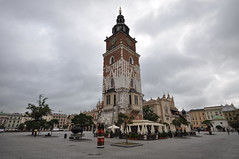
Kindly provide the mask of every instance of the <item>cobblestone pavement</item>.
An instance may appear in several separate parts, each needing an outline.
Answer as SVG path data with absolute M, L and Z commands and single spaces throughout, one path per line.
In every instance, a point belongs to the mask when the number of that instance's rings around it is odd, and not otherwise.
M 157 159 L 196 159 L 239 159 L 239 136 L 236 132 L 229 135 L 225 132 L 217 133 L 213 133 L 216 135 L 208 135 L 203 132 L 196 137 L 176 138 L 159 140 L 149 141 L 129 141 L 132 142 L 142 143 L 143 146 L 128 148 L 110 146 L 111 143 L 122 142 L 126 140 L 106 138 L 105 141 L 105 147 L 100 149 L 97 146 L 96 140 L 91 132 L 85 132 L 85 138 L 93 140 L 73 141 L 69 141 L 68 139 L 64 139 L 64 134 L 67 133 L 68 138 L 71 132 L 53 132 L 54 137 L 44 137 L 45 133 L 40 136 L 34 137 L 30 135 L 32 133 L 29 132 L 25 133 L 0 133 L 0 158 L 3 159 L 63 159 L 96 158 L 112 159 L 119 158 L 129 159 L 148 159 L 152 158 Z

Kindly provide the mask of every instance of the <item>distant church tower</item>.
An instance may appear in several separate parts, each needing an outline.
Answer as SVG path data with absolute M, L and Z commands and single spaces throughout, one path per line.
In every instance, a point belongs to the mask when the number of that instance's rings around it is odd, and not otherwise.
M 139 59 L 140 55 L 136 51 L 136 40 L 129 35 L 129 27 L 125 24 L 125 20 L 120 8 L 117 18 L 116 23 L 112 29 L 112 36 L 105 38 L 106 46 L 106 51 L 103 55 L 104 60 L 103 69 L 103 93 L 102 97 L 103 103 L 103 110 L 102 117 L 103 121 L 106 125 L 110 125 L 115 123 L 118 119 L 118 114 L 122 113 L 129 116 L 134 116 L 135 120 L 143 118 L 142 109 L 142 103 L 143 95 L 141 89 L 141 83 L 140 68 Z

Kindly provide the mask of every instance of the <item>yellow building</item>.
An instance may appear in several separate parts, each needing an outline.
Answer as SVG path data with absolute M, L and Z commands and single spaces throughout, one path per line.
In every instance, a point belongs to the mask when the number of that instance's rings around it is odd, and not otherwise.
M 193 109 L 189 111 L 190 116 L 191 120 L 191 122 L 193 129 L 201 128 L 202 129 L 206 128 L 207 127 L 203 124 L 202 123 L 205 119 L 206 121 L 206 117 L 205 110 L 203 109 Z
M 146 106 L 150 107 L 153 111 L 153 112 L 159 116 L 158 122 L 161 123 L 168 123 L 169 125 L 173 123 L 172 122 L 179 113 L 178 109 L 175 106 L 173 97 L 170 97 L 170 95 L 167 96 L 167 98 L 164 94 L 162 98 L 152 99 L 143 102 L 143 107 L 147 107 Z

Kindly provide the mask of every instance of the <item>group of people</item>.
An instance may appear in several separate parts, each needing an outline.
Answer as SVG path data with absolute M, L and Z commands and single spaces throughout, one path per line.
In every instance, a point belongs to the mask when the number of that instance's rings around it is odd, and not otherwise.
M 229 136 L 230 134 L 230 129 L 227 129 L 227 132 Z M 236 130 L 238 133 L 239 136 L 239 128 L 236 129 Z M 231 129 L 231 133 L 235 132 L 234 131 L 234 129 Z
M 232 134 L 234 131 L 234 129 L 231 129 L 227 128 L 226 130 L 229 136 L 231 131 Z M 197 129 L 198 133 L 199 135 L 201 130 L 200 128 L 199 128 Z M 239 128 L 236 129 L 236 130 L 238 133 L 239 136 Z M 224 130 L 225 132 L 225 129 Z M 209 131 L 210 131 L 210 130 L 209 129 Z

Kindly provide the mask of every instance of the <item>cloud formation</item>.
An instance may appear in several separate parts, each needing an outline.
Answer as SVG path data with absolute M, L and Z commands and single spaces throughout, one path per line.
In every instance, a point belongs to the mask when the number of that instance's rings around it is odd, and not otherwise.
M 237 107 L 239 103 L 239 91 L 237 87 L 239 83 L 239 53 L 239 24 L 238 20 L 239 12 L 236 8 L 239 4 L 237 0 L 226 1 L 220 0 L 205 1 L 201 0 L 183 0 L 161 1 L 153 0 L 146 2 L 142 0 L 129 2 L 125 1 L 120 2 L 107 0 L 101 1 L 31 1 L 25 0 L 20 2 L 16 1 L 0 1 L 0 8 L 0 105 L 0 109 L 6 112 L 24 112 L 28 103 L 36 103 L 39 94 L 43 94 L 49 98 L 48 103 L 54 111 L 61 111 L 68 114 L 92 109 L 101 97 L 103 60 L 102 55 L 105 51 L 105 45 L 104 40 L 106 36 L 110 36 L 112 27 L 114 26 L 119 7 L 121 4 L 127 25 L 131 28 L 130 35 L 138 40 L 137 51 L 141 56 L 141 67 L 142 89 L 146 99 L 153 98 L 169 93 L 173 95 L 178 108 L 187 110 L 212 105 L 219 105 L 233 102 Z

